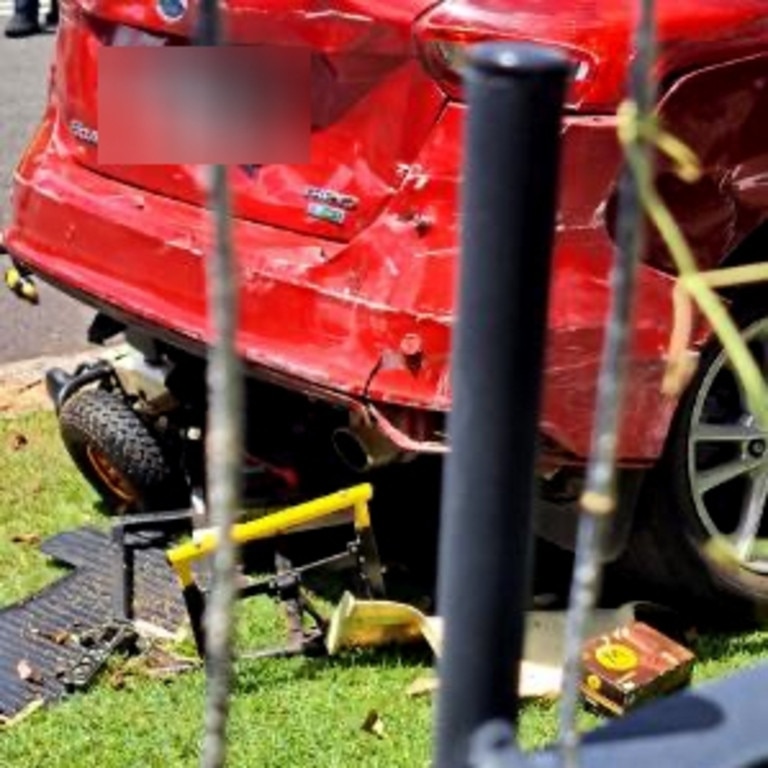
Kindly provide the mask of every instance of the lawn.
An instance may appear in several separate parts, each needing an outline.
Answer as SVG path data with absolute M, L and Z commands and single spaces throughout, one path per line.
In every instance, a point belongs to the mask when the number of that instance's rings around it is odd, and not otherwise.
M 230 733 L 230 765 L 244 768 L 298 766 L 424 766 L 429 764 L 432 710 L 429 699 L 407 697 L 404 690 L 416 678 L 430 671 L 431 658 L 423 652 L 355 652 L 330 660 L 270 660 L 238 664 Z M 197 765 L 204 678 L 195 671 L 166 682 L 127 675 L 118 689 L 109 673 L 89 692 L 38 713 L 0 735 L 0 765 L 12 768 L 45 765 L 49 768 L 132 768 L 139 766 L 173 768 Z M 36 414 L 0 421 L 0 600 L 5 605 L 38 589 L 60 573 L 28 543 L 13 542 L 12 538 L 32 534 L 43 537 L 64 529 L 101 521 L 94 495 L 74 470 L 60 445 L 52 415 Z M 768 633 L 757 632 L 736 637 L 702 637 L 697 650 L 696 682 L 726 674 L 768 656 Z M 274 608 L 267 602 L 253 601 L 241 612 L 238 633 L 241 643 L 257 647 L 279 638 L 279 626 Z M 551 703 L 530 703 L 523 708 L 520 732 L 525 745 L 532 748 L 549 742 L 554 734 L 556 709 Z M 379 713 L 385 729 L 381 739 L 362 730 L 363 721 L 372 709 Z M 584 727 L 592 726 L 598 719 L 584 714 Z

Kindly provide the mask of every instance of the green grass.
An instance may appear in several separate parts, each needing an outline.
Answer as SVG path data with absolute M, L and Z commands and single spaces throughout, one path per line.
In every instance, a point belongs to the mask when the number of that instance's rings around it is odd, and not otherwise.
M 264 768 L 292 766 L 426 766 L 429 762 L 433 711 L 429 699 L 408 699 L 404 690 L 414 679 L 430 671 L 430 658 L 421 652 L 356 652 L 330 660 L 291 659 L 239 663 L 237 670 L 230 731 L 230 765 L 234 768 Z M 14 728 L 0 734 L 0 765 L 11 768 L 45 765 L 49 768 L 128 768 L 139 767 L 185 768 L 197 765 L 205 678 L 197 671 L 166 682 L 128 675 L 124 687 L 115 691 L 107 676 L 89 692 L 37 713 Z M 14 535 L 33 533 L 43 537 L 84 523 L 103 522 L 96 508 L 96 498 L 71 465 L 60 446 L 53 416 L 45 414 L 0 423 L 0 603 L 7 604 L 36 590 L 59 574 L 33 546 L 10 542 Z M 768 655 L 768 632 L 740 636 L 703 638 L 698 649 L 697 683 L 752 664 Z M 270 602 L 254 600 L 242 606 L 238 630 L 241 643 L 256 648 L 279 639 L 280 622 Z M 524 746 L 539 747 L 554 738 L 556 709 L 551 703 L 525 704 L 519 726 Z M 361 730 L 361 724 L 372 709 L 381 715 L 386 735 L 381 740 Z M 18 433 L 26 436 L 27 445 L 13 451 Z M 599 719 L 584 713 L 583 727 L 592 727 Z
M 42 539 L 58 531 L 102 520 L 96 510 L 97 497 L 84 482 L 69 461 L 60 442 L 54 417 L 44 412 L 13 420 L 0 420 L 0 605 L 5 605 L 37 590 L 60 573 L 34 546 L 12 542 L 14 536 L 36 535 Z M 17 447 L 23 438 L 27 444 Z

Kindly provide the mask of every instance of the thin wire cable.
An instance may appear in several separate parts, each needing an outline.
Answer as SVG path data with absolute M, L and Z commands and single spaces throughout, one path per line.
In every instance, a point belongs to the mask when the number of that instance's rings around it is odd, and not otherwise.
M 233 611 L 237 557 L 236 547 L 228 533 L 235 519 L 238 502 L 241 465 L 243 382 L 235 341 L 238 312 L 238 290 L 235 253 L 232 242 L 228 168 L 223 165 L 214 165 L 209 169 L 210 195 L 214 226 L 214 248 L 207 261 L 207 295 L 212 334 L 207 370 L 208 388 L 208 423 L 206 443 L 207 493 L 211 522 L 222 534 L 213 558 L 213 575 L 210 599 L 206 611 L 206 690 L 203 743 L 201 768 L 220 768 L 225 765 L 232 668 Z M 199 32 L 200 44 L 206 46 L 221 45 L 223 36 L 217 0 L 202 0 L 200 5 Z
M 595 421 L 579 526 L 566 629 L 566 648 L 559 724 L 560 732 L 561 764 L 567 768 L 577 768 L 579 761 L 579 738 L 577 718 L 582 670 L 582 650 L 588 622 L 600 589 L 602 570 L 602 550 L 606 524 L 616 505 L 616 449 L 619 432 L 632 304 L 634 298 L 637 269 L 645 247 L 645 220 L 638 193 L 638 181 L 625 163 L 620 179 L 616 258 L 611 276 L 611 304 L 598 382 Z M 640 0 L 639 17 L 635 33 L 635 54 L 629 75 L 629 96 L 636 106 L 639 121 L 648 117 L 654 108 L 656 95 L 653 74 L 656 55 L 655 0 Z M 651 146 L 646 142 L 639 144 L 638 149 L 643 154 L 645 173 L 652 174 L 653 160 Z

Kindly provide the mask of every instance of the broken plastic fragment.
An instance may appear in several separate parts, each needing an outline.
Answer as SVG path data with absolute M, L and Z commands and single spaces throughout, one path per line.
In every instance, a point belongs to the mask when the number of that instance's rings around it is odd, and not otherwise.
M 362 730 L 378 738 L 383 739 L 385 735 L 385 730 L 383 720 L 377 711 L 371 710 L 366 717 L 362 726 Z

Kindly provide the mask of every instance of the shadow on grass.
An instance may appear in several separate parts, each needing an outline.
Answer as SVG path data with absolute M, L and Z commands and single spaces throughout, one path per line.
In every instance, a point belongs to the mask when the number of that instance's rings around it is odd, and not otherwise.
M 264 659 L 251 661 L 245 660 L 238 662 L 237 673 L 233 686 L 233 692 L 242 694 L 254 693 L 267 687 L 282 686 L 289 683 L 309 681 L 356 669 L 381 669 L 410 668 L 415 676 L 432 666 L 434 657 L 426 643 L 409 646 L 396 646 L 366 649 L 352 649 L 332 657 L 298 657 L 291 659 Z

